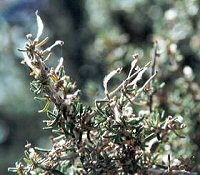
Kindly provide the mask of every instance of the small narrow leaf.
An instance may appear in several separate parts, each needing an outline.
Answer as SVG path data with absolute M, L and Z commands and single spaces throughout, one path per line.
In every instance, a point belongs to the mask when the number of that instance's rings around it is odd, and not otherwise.
M 47 98 L 41 97 L 36 97 L 38 96 L 34 97 L 35 100 L 41 101 L 43 101 L 41 102 L 46 101 Z
M 48 37 L 47 37 L 39 43 L 34 47 L 39 48 L 46 44 L 48 40 Z
M 52 55 L 51 51 L 44 60 L 44 62 L 47 62 L 49 60 Z
M 8 170 L 10 172 L 16 173 L 17 172 L 17 168 L 13 167 L 9 167 Z
M 38 111 L 39 113 L 46 112 L 47 112 L 51 104 L 51 101 L 49 99 L 43 109 Z

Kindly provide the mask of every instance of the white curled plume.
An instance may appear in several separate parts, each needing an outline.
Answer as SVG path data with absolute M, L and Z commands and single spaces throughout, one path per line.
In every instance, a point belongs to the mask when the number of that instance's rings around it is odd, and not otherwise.
M 120 117 L 121 119 L 121 114 L 119 110 L 117 105 L 115 105 L 114 109 L 115 119 L 118 123 L 119 122 L 121 121 Z
M 47 52 L 45 51 L 50 52 L 52 49 L 53 48 L 58 45 L 63 46 L 64 45 L 64 41 L 58 40 L 56 41 L 55 42 L 55 43 L 46 49 L 45 50 L 44 52 Z
M 130 77 L 132 73 L 132 72 L 134 69 L 138 69 L 139 67 L 136 65 L 138 61 L 138 54 L 134 54 L 133 57 L 134 60 L 131 62 L 131 69 L 130 69 L 128 77 Z
M 37 20 L 38 29 L 37 33 L 37 37 L 35 39 L 36 42 L 38 42 L 41 35 L 42 35 L 44 27 L 41 17 L 38 15 L 38 9 L 35 13 Z
M 107 96 L 108 94 L 108 86 L 107 88 L 109 80 L 118 73 L 121 73 L 122 68 L 117 68 L 119 69 L 114 70 L 107 75 L 105 77 L 103 81 L 104 91 Z
M 114 113 L 115 120 L 118 122 L 122 121 L 121 120 L 121 115 L 122 115 L 121 111 L 120 111 L 118 106 L 116 102 L 114 101 L 113 100 L 110 104 L 111 107 Z
M 24 60 L 20 63 L 28 65 L 28 67 L 30 67 L 33 71 L 34 67 L 32 64 L 31 60 L 28 56 L 26 52 L 23 52 L 23 54 Z
M 57 74 L 60 70 L 63 64 L 63 57 L 61 57 L 57 66 L 55 69 L 55 73 Z

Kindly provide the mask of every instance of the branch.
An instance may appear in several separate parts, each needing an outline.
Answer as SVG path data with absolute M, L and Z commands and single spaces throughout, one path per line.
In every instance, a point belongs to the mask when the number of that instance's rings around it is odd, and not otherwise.
M 143 91 L 144 89 L 147 85 L 148 84 L 152 81 L 152 80 L 157 74 L 157 72 L 155 72 L 145 83 L 138 91 L 136 95 L 131 98 L 132 103 L 133 103 L 133 100 L 134 102 L 136 98 L 138 98 Z M 129 101 L 126 106 L 127 107 L 131 104 Z
M 156 40 L 154 48 L 154 54 L 152 63 L 154 63 L 152 65 L 151 76 L 155 73 L 156 59 L 159 55 L 158 50 L 158 43 Z M 154 93 L 153 91 L 150 95 L 149 100 L 149 108 L 150 114 L 152 112 L 153 98 Z M 153 80 L 150 85 L 151 88 L 153 88 Z
M 146 67 L 148 67 L 149 66 L 151 62 L 148 62 L 144 67 L 138 70 L 133 74 L 132 75 L 127 77 L 118 87 L 109 94 L 109 97 L 112 98 L 116 93 L 122 89 L 124 85 L 130 81 L 132 80 L 130 79 L 132 79 Z

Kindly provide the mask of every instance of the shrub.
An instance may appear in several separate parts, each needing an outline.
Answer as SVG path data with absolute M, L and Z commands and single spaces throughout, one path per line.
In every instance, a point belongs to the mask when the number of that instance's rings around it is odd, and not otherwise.
M 21 62 L 30 68 L 30 74 L 34 79 L 30 84 L 30 88 L 35 94 L 35 99 L 45 103 L 44 108 L 38 111 L 47 114 L 48 119 L 43 122 L 47 124 L 43 129 L 49 129 L 55 134 L 51 139 L 52 145 L 52 149 L 45 149 L 33 146 L 31 143 L 27 143 L 24 157 L 22 161 L 16 162 L 16 167 L 8 169 L 9 171 L 18 173 L 19 175 L 28 174 L 131 174 L 187 174 L 192 171 L 192 159 L 182 157 L 178 158 L 174 156 L 172 150 L 167 149 L 171 135 L 174 134 L 183 137 L 182 130 L 186 127 L 181 116 L 166 116 L 164 111 L 157 105 L 153 95 L 160 90 L 164 84 L 158 82 L 155 78 L 158 73 L 155 69 L 156 60 L 160 55 L 157 43 L 155 43 L 154 54 L 153 60 L 142 67 L 137 64 L 139 55 L 134 53 L 128 75 L 120 68 L 112 71 L 103 79 L 104 94 L 105 98 L 95 100 L 94 107 L 87 106 L 82 103 L 80 97 L 80 91 L 65 73 L 63 63 L 63 57 L 59 59 L 58 65 L 54 68 L 48 67 L 48 61 L 52 55 L 52 51 L 53 47 L 64 44 L 64 41 L 57 41 L 50 47 L 43 49 L 49 38 L 39 41 L 43 31 L 43 24 L 41 18 L 36 12 L 38 27 L 38 32 L 35 40 L 31 34 L 27 35 L 28 42 L 25 47 L 25 50 L 21 50 L 25 59 Z M 112 90 L 108 85 L 118 75 L 125 79 Z M 146 74 L 150 73 L 147 79 L 142 75 Z

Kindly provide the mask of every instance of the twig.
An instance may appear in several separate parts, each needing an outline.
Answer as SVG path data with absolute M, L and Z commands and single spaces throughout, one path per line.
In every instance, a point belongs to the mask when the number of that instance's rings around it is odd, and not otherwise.
M 154 54 L 152 63 L 151 76 L 155 73 L 156 59 L 159 55 L 158 50 L 158 43 L 159 42 L 155 41 Z M 149 108 L 150 114 L 152 112 L 153 100 L 153 98 L 154 92 L 152 92 L 149 97 Z M 153 88 L 153 79 L 150 84 L 150 87 Z
M 148 67 L 149 66 L 151 62 L 149 62 L 144 66 L 145 67 L 138 70 L 133 74 L 130 76 L 125 80 L 114 90 L 109 94 L 109 97 L 112 98 L 116 93 L 116 92 L 120 91 L 123 86 L 133 78 L 146 67 Z
M 140 95 L 144 89 L 147 85 L 147 84 L 151 82 L 151 81 L 157 74 L 157 72 L 155 72 L 145 83 L 138 91 L 136 95 L 131 98 L 132 103 L 138 96 L 140 96 Z M 126 106 L 127 107 L 131 104 L 129 101 Z

